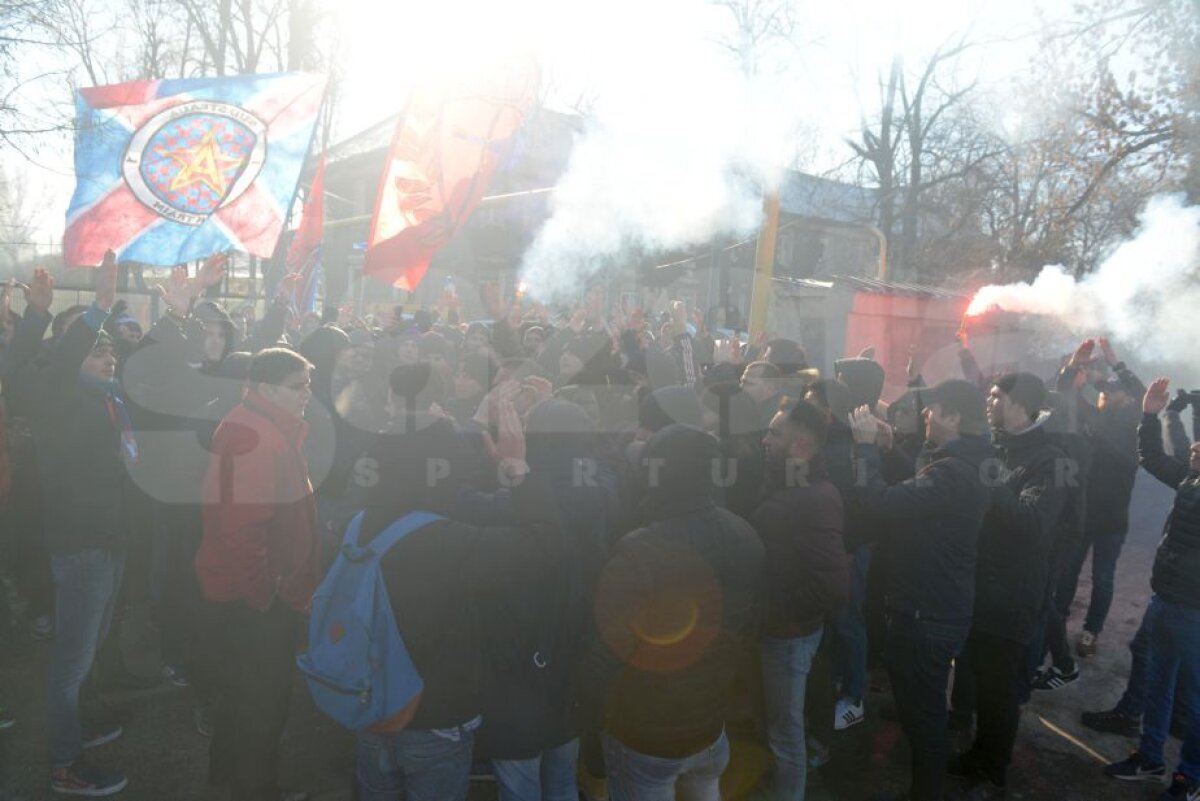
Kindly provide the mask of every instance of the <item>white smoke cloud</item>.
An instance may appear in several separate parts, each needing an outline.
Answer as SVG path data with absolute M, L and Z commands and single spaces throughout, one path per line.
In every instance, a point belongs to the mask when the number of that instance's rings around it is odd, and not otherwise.
M 579 296 L 603 272 L 645 254 L 662 253 L 707 242 L 714 236 L 751 234 L 761 221 L 763 188 L 777 179 L 789 128 L 787 114 L 796 112 L 776 79 L 744 79 L 732 58 L 700 28 L 674 25 L 643 29 L 624 27 L 616 40 L 610 40 L 608 58 L 621 60 L 621 69 L 598 71 L 606 77 L 586 133 L 575 146 L 567 172 L 559 182 L 552 202 L 552 214 L 526 255 L 522 271 L 531 295 L 543 300 L 562 300 Z
M 1120 342 L 1138 361 L 1183 365 L 1196 361 L 1198 322 L 1200 318 L 1200 206 L 1186 206 L 1182 195 L 1160 195 L 1151 199 L 1139 217 L 1139 226 L 1133 238 L 1119 245 L 1095 271 L 1078 281 L 1059 265 L 1046 266 L 1032 283 L 986 286 L 975 295 L 968 313 L 975 314 L 996 306 L 1007 311 L 1053 316 L 1074 332 L 1086 336 L 1107 335 Z

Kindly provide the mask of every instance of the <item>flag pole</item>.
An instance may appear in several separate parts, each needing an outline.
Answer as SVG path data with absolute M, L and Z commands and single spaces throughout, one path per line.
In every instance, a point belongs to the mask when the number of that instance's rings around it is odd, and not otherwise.
M 777 236 L 779 226 L 780 194 L 778 189 L 773 189 L 764 196 L 764 213 L 763 224 L 758 237 L 749 320 L 749 335 L 752 342 L 765 331 L 768 323 Z

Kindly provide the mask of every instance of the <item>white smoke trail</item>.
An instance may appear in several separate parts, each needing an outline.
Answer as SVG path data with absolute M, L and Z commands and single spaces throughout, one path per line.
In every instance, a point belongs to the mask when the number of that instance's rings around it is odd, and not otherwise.
M 659 254 L 706 242 L 715 236 L 753 233 L 761 218 L 763 189 L 776 179 L 789 129 L 788 114 L 795 111 L 774 79 L 745 79 L 732 59 L 703 32 L 674 24 L 642 30 L 625 26 L 608 57 L 621 60 L 621 69 L 599 71 L 607 76 L 587 131 L 575 146 L 567 172 L 559 181 L 552 203 L 552 214 L 525 256 L 522 272 L 531 295 L 541 300 L 563 300 L 580 295 L 599 274 L 648 254 Z
M 1182 195 L 1162 195 L 1152 198 L 1139 216 L 1139 226 L 1133 238 L 1119 245 L 1094 272 L 1077 281 L 1059 265 L 1046 266 L 1032 283 L 984 286 L 974 297 L 967 314 L 977 314 L 995 306 L 1008 311 L 1054 316 L 1075 333 L 1090 336 L 1107 335 L 1121 342 L 1139 361 L 1182 364 L 1196 361 L 1200 313 L 1200 206 L 1186 206 Z

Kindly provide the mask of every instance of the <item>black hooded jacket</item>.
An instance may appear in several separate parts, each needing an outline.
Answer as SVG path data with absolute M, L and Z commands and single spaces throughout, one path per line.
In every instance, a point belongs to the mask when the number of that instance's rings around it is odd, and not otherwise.
M 677 758 L 695 754 L 716 741 L 725 723 L 725 701 L 730 697 L 740 653 L 751 642 L 764 566 L 764 548 L 749 523 L 715 504 L 710 468 L 720 454 L 718 441 L 698 429 L 673 424 L 656 434 L 646 446 L 645 457 L 660 468 L 650 478 L 643 509 L 645 525 L 621 538 L 601 575 L 596 592 L 596 620 L 600 635 L 586 662 L 582 683 L 590 711 L 601 718 L 610 734 L 635 751 L 660 758 Z
M 547 477 L 562 524 L 561 568 L 538 575 L 533 581 L 513 582 L 488 593 L 481 612 L 486 663 L 481 679 L 484 724 L 476 736 L 476 757 L 488 759 L 530 759 L 579 735 L 576 681 L 580 662 L 591 639 L 593 628 L 592 604 L 596 580 L 604 563 L 617 490 L 615 473 L 597 456 L 594 425 L 582 408 L 561 400 L 547 400 L 532 408 L 527 418 L 528 463 L 533 474 Z
M 980 530 L 992 500 L 981 478 L 981 464 L 994 454 L 990 443 L 983 436 L 965 435 L 921 456 L 922 465 L 913 478 L 890 487 L 883 481 L 880 450 L 873 444 L 857 444 L 856 453 L 862 471 L 856 491 L 869 510 L 887 523 L 884 543 L 884 560 L 887 565 L 886 594 L 888 609 L 926 619 L 962 621 L 971 619 L 975 595 L 977 550 Z
M 458 494 L 467 471 L 461 440 L 450 421 L 424 419 L 417 432 L 379 438 L 371 454 L 370 469 L 357 474 L 371 485 L 359 540 L 366 544 L 393 522 L 411 511 L 428 511 L 446 517 L 405 537 L 381 558 L 381 569 L 397 625 L 425 687 L 411 727 L 415 729 L 437 729 L 461 725 L 481 714 L 481 677 L 485 668 L 481 611 L 509 586 L 535 583 L 539 577 L 558 574 L 561 569 L 561 536 L 552 493 L 545 478 L 533 473 L 512 490 L 512 511 L 518 526 L 475 526 L 455 520 Z
M 1043 427 L 1043 420 L 1020 434 L 998 434 L 996 446 L 997 463 L 985 466 L 993 503 L 980 534 L 973 627 L 978 631 L 1027 644 L 1032 640 L 1046 597 L 1053 549 L 1067 500 L 1064 478 L 1068 467 L 1066 454 L 1055 445 Z

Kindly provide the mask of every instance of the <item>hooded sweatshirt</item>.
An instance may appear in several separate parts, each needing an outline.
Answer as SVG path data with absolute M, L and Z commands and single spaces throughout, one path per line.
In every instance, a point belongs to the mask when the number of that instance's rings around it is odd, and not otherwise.
M 652 468 L 642 509 L 645 525 L 621 538 L 601 575 L 597 589 L 596 614 L 599 635 L 586 663 L 583 682 L 590 711 L 600 717 L 609 733 L 634 751 L 660 758 L 679 758 L 695 754 L 714 743 L 722 732 L 741 651 L 753 640 L 764 565 L 764 548 L 750 524 L 716 504 L 710 466 L 720 455 L 719 445 L 712 436 L 689 426 L 672 425 L 655 434 L 644 451 Z

